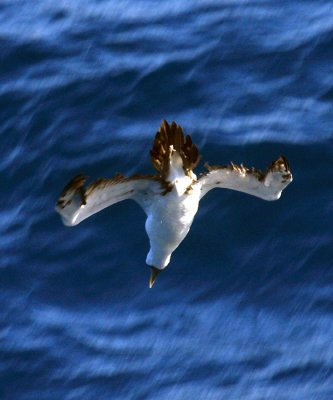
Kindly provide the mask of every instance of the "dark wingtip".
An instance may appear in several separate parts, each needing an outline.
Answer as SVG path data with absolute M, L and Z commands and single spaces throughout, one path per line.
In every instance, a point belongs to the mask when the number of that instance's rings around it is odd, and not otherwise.
M 273 161 L 269 168 L 268 167 L 268 171 L 272 171 L 277 170 L 283 168 L 285 169 L 285 172 L 290 172 L 290 165 L 288 160 L 284 155 L 280 155 L 280 156 L 277 160 Z
M 71 179 L 67 185 L 66 185 L 61 194 L 57 203 L 57 207 L 62 208 L 66 205 L 65 202 L 65 198 L 70 192 L 74 193 L 71 195 L 75 195 L 73 194 L 78 192 L 81 198 L 81 204 L 84 205 L 86 204 L 86 197 L 84 187 L 87 177 L 81 174 L 80 174 Z

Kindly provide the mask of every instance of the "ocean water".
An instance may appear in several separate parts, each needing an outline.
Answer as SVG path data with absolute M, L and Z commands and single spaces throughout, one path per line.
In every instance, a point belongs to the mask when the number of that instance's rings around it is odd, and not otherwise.
M 131 1 L 1 0 L 0 5 L 0 173 L 1 190 L 0 227 L 0 399 L 13 400 L 57 399 L 175 400 L 333 400 L 333 174 L 333 3 L 328 0 L 271 0 Z M 204 172 L 203 163 L 225 164 L 231 161 L 264 169 L 281 153 L 289 158 L 294 180 L 277 202 L 266 202 L 234 191 L 212 190 L 204 199 L 188 236 L 174 254 L 170 265 L 151 290 L 148 286 L 149 270 L 144 263 L 149 244 L 144 229 L 145 216 L 137 205 L 129 201 L 112 206 L 72 229 L 63 226 L 53 207 L 65 183 L 77 173 L 87 174 L 91 180 L 116 174 L 151 173 L 149 150 L 155 133 L 163 119 L 178 121 L 199 147 L 203 159 L 195 172 Z

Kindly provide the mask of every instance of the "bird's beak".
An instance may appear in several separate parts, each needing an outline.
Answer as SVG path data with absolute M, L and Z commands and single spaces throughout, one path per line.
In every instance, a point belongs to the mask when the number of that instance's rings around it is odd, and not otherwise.
M 151 269 L 151 273 L 149 283 L 149 288 L 153 288 L 151 287 L 153 286 L 157 276 L 161 271 L 161 270 L 157 268 L 152 266 Z

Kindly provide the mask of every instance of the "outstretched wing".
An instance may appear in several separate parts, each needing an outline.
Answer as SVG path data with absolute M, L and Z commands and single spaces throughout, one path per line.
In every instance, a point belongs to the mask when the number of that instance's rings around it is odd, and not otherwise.
M 61 216 L 63 223 L 68 226 L 73 226 L 78 224 L 85 219 L 107 207 L 118 202 L 128 199 L 134 200 L 146 211 L 153 196 L 161 193 L 161 185 L 158 179 L 153 176 L 134 176 L 127 178 L 119 174 L 111 179 L 100 178 L 85 189 L 84 186 L 86 178 L 81 175 L 75 177 L 66 185 L 60 196 L 56 206 L 56 210 Z
M 223 188 L 230 189 L 242 192 L 270 201 L 279 199 L 282 191 L 292 180 L 292 176 L 288 161 L 284 156 L 280 156 L 277 160 L 272 163 L 265 173 L 254 168 L 250 169 L 245 167 L 241 164 L 240 166 L 233 164 L 225 167 L 219 166 L 210 166 L 205 163 L 205 167 L 210 171 L 206 174 L 204 174 L 199 178 L 198 183 L 201 184 L 201 198 L 210 190 L 216 188 Z

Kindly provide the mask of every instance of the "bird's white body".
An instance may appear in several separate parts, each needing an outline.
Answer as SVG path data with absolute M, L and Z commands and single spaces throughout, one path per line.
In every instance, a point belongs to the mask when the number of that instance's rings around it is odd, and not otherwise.
M 150 249 L 146 259 L 146 263 L 159 269 L 164 269 L 169 263 L 172 252 L 176 249 L 183 240 L 189 231 L 195 215 L 198 209 L 200 197 L 200 185 L 191 186 L 197 177 L 193 174 L 193 179 L 183 173 L 182 165 L 178 163 L 180 158 L 176 152 L 171 158 L 169 178 L 168 180 L 173 186 L 172 190 L 164 196 L 158 195 L 153 197 L 150 205 L 147 210 L 147 218 L 145 226 L 150 242 Z M 192 189 L 188 190 L 189 186 Z
M 282 156 L 272 163 L 265 173 L 253 168 L 251 169 L 232 164 L 226 167 L 205 165 L 209 172 L 203 174 L 197 179 L 193 171 L 200 158 L 197 148 L 192 142 L 190 136 L 184 137 L 182 128 L 174 122 L 170 126 L 165 120 L 156 135 L 151 153 L 152 163 L 160 174 L 145 176 L 140 175 L 129 178 L 117 174 L 113 179 L 100 179 L 91 184 L 87 189 L 84 188 L 85 178 L 81 176 L 77 176 L 66 185 L 58 201 L 56 208 L 66 226 L 75 226 L 85 219 L 107 207 L 122 200 L 131 199 L 136 201 L 143 209 L 147 216 L 145 228 L 150 241 L 150 248 L 146 260 L 152 271 L 150 282 L 150 288 L 156 279 L 157 274 L 169 264 L 172 253 L 184 239 L 188 233 L 198 209 L 200 199 L 210 190 L 216 188 L 231 189 L 252 195 L 268 201 L 279 199 L 284 188 L 292 181 L 292 177 L 287 159 Z

